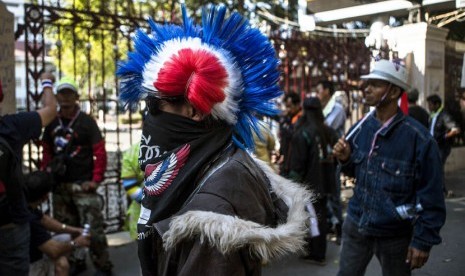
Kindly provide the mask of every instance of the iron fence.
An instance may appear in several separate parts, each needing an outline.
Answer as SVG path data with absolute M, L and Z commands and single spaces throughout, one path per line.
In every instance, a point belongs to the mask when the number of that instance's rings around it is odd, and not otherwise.
M 140 139 L 140 117 L 136 109 L 124 113 L 118 101 L 118 81 L 115 75 L 117 64 L 126 52 L 132 48 L 131 38 L 137 28 L 148 28 L 147 21 L 148 16 L 163 21 L 174 19 L 172 10 L 164 10 L 157 2 L 109 1 L 41 1 L 40 4 L 25 4 L 24 26 L 18 29 L 24 31 L 25 58 L 26 66 L 27 110 L 35 110 L 39 106 L 40 96 L 40 74 L 45 70 L 53 70 L 58 79 L 65 75 L 74 78 L 80 87 L 80 99 L 81 109 L 90 114 L 96 119 L 104 137 L 109 161 L 105 175 L 105 180 L 97 191 L 105 197 L 104 214 L 107 232 L 120 230 L 124 222 L 127 203 L 125 194 L 120 183 L 121 159 L 122 152 Z M 39 168 L 41 160 L 41 146 L 39 140 L 31 143 L 25 148 L 24 165 L 31 171 Z M 168 6 L 174 8 L 173 4 Z
M 34 110 L 39 106 L 40 94 L 39 78 L 42 71 L 53 69 L 58 79 L 65 75 L 74 78 L 79 85 L 81 109 L 95 117 L 105 138 L 109 163 L 105 175 L 105 180 L 97 191 L 105 197 L 104 215 L 108 232 L 120 230 L 124 222 L 127 203 L 125 194 L 120 183 L 121 159 L 122 152 L 132 144 L 139 141 L 140 133 L 140 117 L 135 109 L 125 113 L 117 100 L 119 95 L 118 82 L 115 73 L 118 63 L 127 51 L 132 49 L 131 39 L 137 28 L 148 28 L 146 20 L 149 16 L 159 21 L 177 22 L 174 1 L 160 4 L 159 1 L 142 1 L 136 2 L 127 0 L 103 1 L 76 0 L 72 1 L 43 1 L 39 4 L 25 4 L 24 26 L 18 29 L 24 31 L 25 55 L 26 66 L 27 110 Z M 368 72 L 369 66 L 370 54 L 363 44 L 363 39 L 356 37 L 316 37 L 297 32 L 285 38 L 278 28 L 268 33 L 282 62 L 282 76 L 281 85 L 284 91 L 309 92 L 319 79 L 333 80 L 346 95 L 350 124 L 361 116 L 361 98 L 356 81 L 360 74 Z M 40 143 L 36 141 L 29 144 L 25 149 L 25 165 L 30 170 L 38 169 L 41 160 Z

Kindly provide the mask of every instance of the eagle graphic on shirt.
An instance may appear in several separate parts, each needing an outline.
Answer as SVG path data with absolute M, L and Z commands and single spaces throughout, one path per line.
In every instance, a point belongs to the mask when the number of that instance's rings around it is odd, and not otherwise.
M 152 196 L 157 196 L 161 194 L 170 186 L 187 159 L 190 151 L 190 145 L 186 144 L 176 152 L 174 152 L 165 159 L 154 164 L 148 164 L 145 169 L 145 182 L 144 191 L 145 195 Z

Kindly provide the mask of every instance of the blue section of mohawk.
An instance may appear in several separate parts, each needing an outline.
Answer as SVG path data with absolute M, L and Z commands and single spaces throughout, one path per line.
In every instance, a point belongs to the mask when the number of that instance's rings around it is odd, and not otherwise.
M 128 54 L 128 61 L 121 64 L 117 72 L 121 79 L 121 93 L 120 97 L 123 102 L 131 104 L 136 103 L 151 92 L 141 86 L 144 66 L 152 56 L 157 54 L 163 43 L 174 38 L 193 37 L 200 37 L 203 43 L 207 44 L 221 51 L 225 51 L 230 53 L 241 72 L 242 80 L 242 94 L 236 99 L 239 103 L 238 120 L 235 126 L 234 143 L 243 148 L 254 148 L 252 131 L 259 132 L 256 115 L 272 116 L 278 113 L 276 105 L 272 100 L 280 96 L 282 92 L 278 85 L 279 76 L 278 67 L 279 63 L 273 47 L 267 38 L 257 29 L 251 27 L 249 22 L 237 13 L 233 13 L 229 18 L 225 19 L 226 6 L 212 6 L 211 8 L 202 10 L 202 27 L 196 26 L 188 16 L 184 4 L 182 8 L 183 20 L 183 27 L 170 24 L 160 25 L 150 20 L 149 24 L 152 30 L 152 38 L 141 31 L 137 32 L 135 39 L 135 51 Z
M 226 6 L 221 6 L 216 8 L 212 8 L 208 14 L 206 10 L 203 11 L 202 22 L 203 31 L 202 36 L 203 41 L 210 44 L 223 49 L 231 53 L 241 71 L 243 82 L 243 89 L 239 104 L 238 120 L 235 126 L 235 135 L 234 139 L 235 143 L 244 148 L 253 148 L 254 146 L 252 131 L 259 132 L 255 115 L 273 116 L 278 113 L 276 104 L 272 102 L 273 99 L 280 96 L 282 92 L 278 85 L 279 75 L 278 67 L 279 63 L 273 47 L 267 38 L 258 29 L 252 28 L 247 20 L 237 13 L 233 13 L 229 18 L 225 20 Z

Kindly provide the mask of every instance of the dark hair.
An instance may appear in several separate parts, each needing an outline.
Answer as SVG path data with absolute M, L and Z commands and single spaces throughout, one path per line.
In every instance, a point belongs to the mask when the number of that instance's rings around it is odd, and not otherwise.
M 300 127 L 305 125 L 308 124 L 318 128 L 322 128 L 324 124 L 324 117 L 321 104 L 318 98 L 313 97 L 309 97 L 304 100 L 304 110 L 303 114 L 296 124 L 296 129 L 300 128 Z
M 436 105 L 440 105 L 442 102 L 441 98 L 436 94 L 434 94 L 427 97 L 427 102 L 429 102 Z
M 291 93 L 286 93 L 284 96 L 283 101 L 286 102 L 289 100 L 287 99 L 291 99 L 291 102 L 295 105 L 296 105 L 300 104 L 301 100 L 300 96 L 296 93 L 290 92 Z
M 44 171 L 35 171 L 26 175 L 24 180 L 26 190 L 27 200 L 29 202 L 34 202 L 40 199 L 44 196 L 51 191 L 54 185 L 54 181 L 51 174 Z
M 150 114 L 155 115 L 159 113 L 160 111 L 160 105 L 161 105 L 163 101 L 168 102 L 178 107 L 182 106 L 186 103 L 186 99 L 182 96 L 183 97 L 175 97 L 163 98 L 163 99 L 156 97 L 155 97 L 150 96 L 146 98 L 147 107 Z
M 309 129 L 311 133 L 315 134 L 321 138 L 322 145 L 324 145 L 326 151 L 326 146 L 330 144 L 331 138 L 331 129 L 323 123 L 325 120 L 322 109 L 321 104 L 318 98 L 310 97 L 304 100 L 304 110 L 303 114 L 299 119 L 295 127 L 296 131 L 303 127 L 305 127 Z
M 322 106 L 320 101 L 319 98 L 315 97 L 309 97 L 304 99 L 303 108 L 304 110 L 313 109 L 318 109 L 322 110 Z
M 323 85 L 321 86 L 325 89 L 328 89 L 331 96 L 334 94 L 335 90 L 334 91 L 334 86 L 332 82 L 325 80 L 321 81 L 320 81 L 316 84 L 319 85 Z
M 407 92 L 407 98 L 409 103 L 415 103 L 417 102 L 419 97 L 419 93 L 417 89 L 415 88 L 411 89 L 411 90 Z

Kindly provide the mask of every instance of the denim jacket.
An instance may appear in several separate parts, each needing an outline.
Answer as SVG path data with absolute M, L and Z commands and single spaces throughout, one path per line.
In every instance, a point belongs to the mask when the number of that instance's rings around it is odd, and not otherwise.
M 439 232 L 445 221 L 445 204 L 442 190 L 443 186 L 443 177 L 442 166 L 437 145 L 433 138 L 423 126 L 410 117 L 406 116 L 399 110 L 390 124 L 379 132 L 370 155 L 370 151 L 375 134 L 383 125 L 372 115 L 368 118 L 349 141 L 352 151 L 350 158 L 342 167 L 343 172 L 356 178 L 354 194 L 349 203 L 347 217 L 357 224 L 360 232 L 369 236 L 386 237 L 412 234 L 411 246 L 420 250 L 429 251 L 432 246 L 441 243 Z M 407 204 L 414 204 L 421 203 L 423 210 L 418 212 L 414 219 L 402 219 L 395 207 Z

